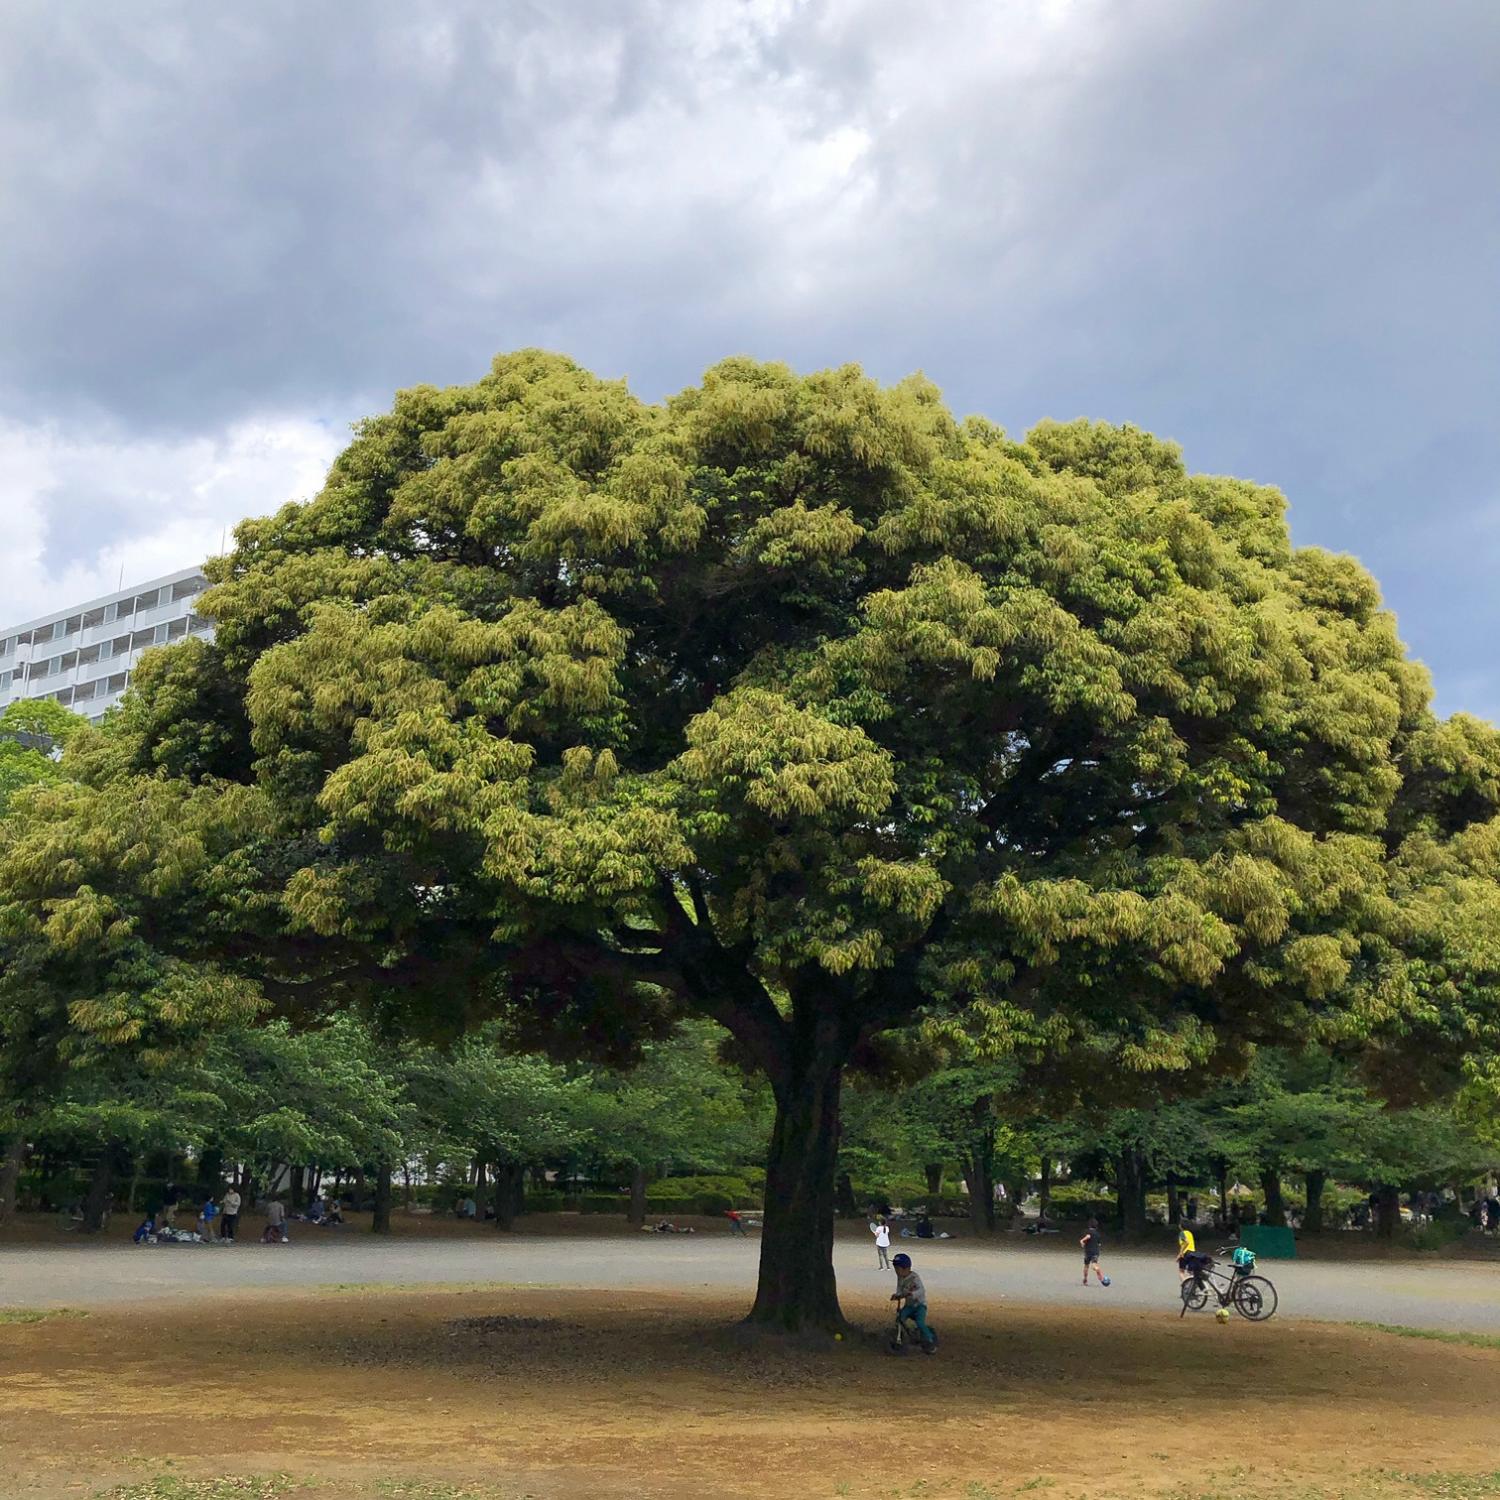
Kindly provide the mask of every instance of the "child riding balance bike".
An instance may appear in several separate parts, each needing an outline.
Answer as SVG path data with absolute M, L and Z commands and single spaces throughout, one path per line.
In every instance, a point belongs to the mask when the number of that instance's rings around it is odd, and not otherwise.
M 938 1341 L 936 1331 L 927 1323 L 927 1302 L 925 1288 L 921 1279 L 913 1270 L 910 1256 L 903 1252 L 893 1257 L 892 1265 L 897 1277 L 897 1289 L 890 1299 L 897 1304 L 896 1327 L 891 1346 L 892 1352 L 902 1353 L 906 1342 L 915 1334 L 924 1353 L 931 1355 L 936 1353 Z

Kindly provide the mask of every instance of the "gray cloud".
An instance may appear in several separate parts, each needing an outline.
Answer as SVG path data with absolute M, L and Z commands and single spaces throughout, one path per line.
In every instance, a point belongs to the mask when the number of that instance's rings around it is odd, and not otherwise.
M 1410 640 L 1435 669 L 1443 705 L 1499 714 L 1499 437 L 1500 19 L 1488 1 L 1178 5 L 1169 0 L 904 4 L 897 0 L 515 4 L 312 6 L 269 0 L 247 9 L 18 3 L 0 15 L 1 416 L 184 441 L 266 412 L 345 421 L 405 383 L 473 378 L 496 349 L 536 342 L 559 348 L 658 397 L 727 352 L 744 351 L 811 366 L 857 358 L 884 378 L 924 366 L 961 410 L 981 410 L 1012 427 L 1079 413 L 1135 421 L 1183 441 L 1192 464 L 1278 483 L 1290 493 L 1298 537 L 1358 552 L 1382 579 Z

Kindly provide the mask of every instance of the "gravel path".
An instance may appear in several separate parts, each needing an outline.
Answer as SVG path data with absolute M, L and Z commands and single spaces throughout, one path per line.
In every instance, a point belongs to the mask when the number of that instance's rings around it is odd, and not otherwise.
M 306 1232 L 289 1247 L 134 1246 L 106 1243 L 0 1247 L 0 1306 L 95 1306 L 143 1299 L 297 1287 L 503 1282 L 604 1289 L 669 1288 L 753 1291 L 757 1246 L 719 1231 L 677 1238 L 622 1232 L 607 1236 L 500 1235 L 488 1230 L 429 1239 L 407 1234 L 384 1242 L 354 1229 Z M 1271 1262 L 1260 1267 L 1278 1285 L 1281 1318 L 1384 1322 L 1444 1330 L 1471 1330 L 1500 1335 L 1500 1264 Z M 925 1278 L 937 1322 L 943 1301 L 1002 1301 L 1174 1309 L 1177 1280 L 1170 1253 L 1108 1252 L 1105 1263 L 1114 1283 L 1109 1289 L 1079 1286 L 1079 1267 L 1069 1246 L 1003 1243 L 994 1247 L 939 1242 L 907 1245 Z M 846 1307 L 869 1308 L 889 1283 L 889 1274 L 875 1270 L 873 1250 L 855 1241 L 837 1245 L 836 1263 Z

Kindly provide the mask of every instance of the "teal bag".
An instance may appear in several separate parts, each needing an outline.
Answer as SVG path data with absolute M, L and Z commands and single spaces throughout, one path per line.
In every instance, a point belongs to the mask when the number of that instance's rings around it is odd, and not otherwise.
M 1243 1274 L 1248 1273 L 1256 1264 L 1256 1255 L 1254 1251 L 1245 1247 L 1237 1247 L 1233 1252 L 1232 1259 L 1234 1266 Z

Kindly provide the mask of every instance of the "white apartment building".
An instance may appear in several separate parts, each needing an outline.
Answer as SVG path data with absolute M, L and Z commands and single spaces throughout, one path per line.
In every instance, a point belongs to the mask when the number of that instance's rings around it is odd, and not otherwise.
M 96 722 L 119 701 L 143 650 L 192 635 L 212 638 L 212 623 L 193 612 L 193 604 L 208 585 L 200 569 L 194 567 L 11 627 L 0 628 L 0 709 L 19 699 L 51 698 Z

